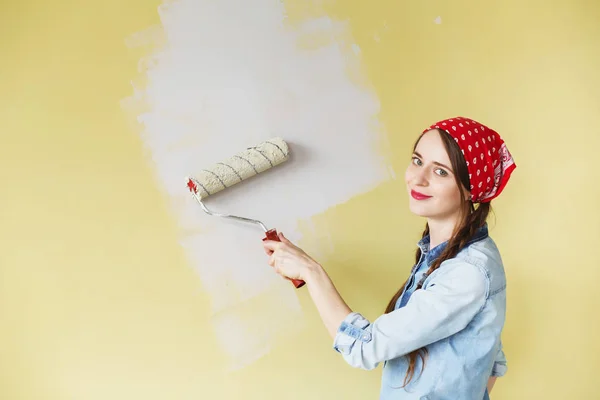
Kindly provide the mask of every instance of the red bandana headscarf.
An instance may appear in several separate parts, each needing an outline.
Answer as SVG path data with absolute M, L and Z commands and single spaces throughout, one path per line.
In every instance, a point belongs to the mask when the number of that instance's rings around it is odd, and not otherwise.
M 469 174 L 471 199 L 475 203 L 489 202 L 501 193 L 509 179 L 512 171 L 517 167 L 503 140 L 497 132 L 474 120 L 462 117 L 455 118 L 439 121 L 422 132 L 426 132 L 432 129 L 440 129 L 451 135 L 459 146 L 465 159 Z

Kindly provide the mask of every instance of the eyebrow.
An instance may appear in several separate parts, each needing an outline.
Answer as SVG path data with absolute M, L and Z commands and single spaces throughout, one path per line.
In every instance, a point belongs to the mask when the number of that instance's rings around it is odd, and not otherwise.
M 449 171 L 453 172 L 453 170 L 449 167 L 444 164 L 434 161 L 433 164 L 443 167 L 449 170 Z M 422 159 L 423 157 L 416 151 L 412 153 Z

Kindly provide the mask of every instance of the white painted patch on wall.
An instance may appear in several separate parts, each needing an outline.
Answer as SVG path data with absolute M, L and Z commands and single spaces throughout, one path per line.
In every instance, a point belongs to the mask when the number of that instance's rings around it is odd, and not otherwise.
M 265 0 L 248 1 L 242 0 L 183 0 L 165 4 L 159 8 L 164 35 L 157 37 L 157 28 L 134 34 L 126 43 L 131 46 L 165 42 L 140 63 L 147 80 L 144 88 L 134 86 L 134 95 L 122 102 L 123 108 L 134 114 L 142 127 L 142 138 L 150 154 L 160 187 L 168 194 L 181 230 L 181 242 L 211 299 L 212 325 L 233 369 L 247 365 L 268 352 L 277 337 L 302 328 L 301 310 L 293 286 L 272 272 L 261 244 L 263 233 L 260 228 L 206 215 L 187 192 L 185 178 L 248 147 L 275 136 L 283 137 L 290 146 L 290 161 L 208 198 L 206 204 L 215 211 L 255 218 L 286 233 L 291 240 L 301 241 L 298 223 L 372 189 L 391 176 L 381 151 L 387 141 L 377 121 L 379 102 L 375 95 L 349 78 L 360 74 L 358 52 L 345 24 L 325 18 L 313 19 L 294 29 L 284 26 L 285 10 L 281 2 Z M 304 37 L 320 34 L 331 39 L 315 49 L 297 45 Z M 305 248 L 309 253 L 318 256 L 317 249 Z
M 442 23 L 442 19 L 441 16 L 439 16 L 435 18 L 434 23 L 436 24 L 440 24 Z

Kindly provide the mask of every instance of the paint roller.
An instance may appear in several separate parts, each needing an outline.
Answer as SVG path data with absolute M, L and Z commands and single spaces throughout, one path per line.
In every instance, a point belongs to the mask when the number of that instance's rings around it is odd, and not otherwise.
M 217 213 L 208 209 L 202 200 L 214 194 L 261 173 L 288 160 L 289 156 L 289 148 L 286 142 L 280 138 L 272 138 L 237 154 L 202 171 L 195 177 L 187 177 L 187 187 L 205 212 L 210 215 L 259 225 L 265 231 L 265 240 L 280 241 L 276 229 L 269 229 L 260 221 L 238 216 Z M 294 286 L 299 289 L 306 283 L 301 280 L 291 279 Z

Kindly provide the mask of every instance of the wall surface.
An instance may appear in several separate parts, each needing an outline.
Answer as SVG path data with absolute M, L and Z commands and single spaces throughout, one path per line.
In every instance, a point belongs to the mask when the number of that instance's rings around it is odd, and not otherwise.
M 288 139 L 294 156 L 287 163 L 212 199 L 209 204 L 221 211 L 256 217 L 286 233 L 324 264 L 350 307 L 376 319 L 408 273 L 424 222 L 409 213 L 403 176 L 416 135 L 433 121 L 459 114 L 479 120 L 502 133 L 518 166 L 489 223 L 503 256 L 508 279 L 508 311 L 503 341 L 510 368 L 491 393 L 494 399 L 589 398 L 598 390 L 593 372 L 600 361 L 598 306 L 600 220 L 597 157 L 600 120 L 600 3 L 589 1 L 506 1 L 500 4 L 471 1 L 328 1 L 160 1 L 47 2 L 27 0 L 0 4 L 0 244 L 0 398 L 9 400 L 184 399 L 376 399 L 381 371 L 359 371 L 347 366 L 335 351 L 306 290 L 296 290 L 270 272 L 260 244 L 262 231 L 205 215 L 185 191 L 185 176 L 272 136 Z

